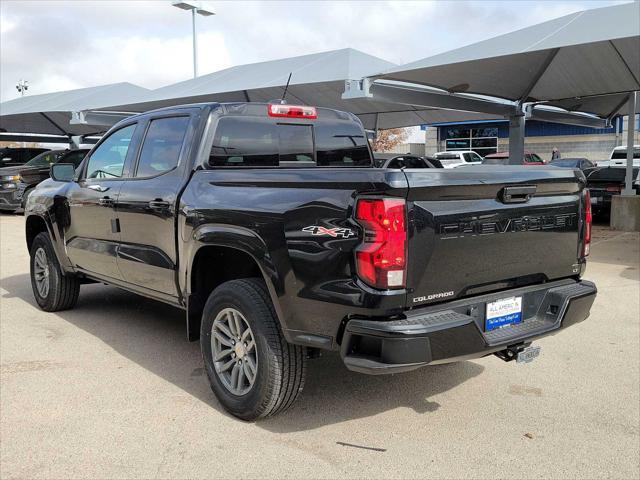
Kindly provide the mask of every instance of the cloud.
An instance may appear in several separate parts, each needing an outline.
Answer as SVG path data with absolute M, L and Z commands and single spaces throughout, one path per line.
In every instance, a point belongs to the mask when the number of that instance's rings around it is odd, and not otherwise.
M 198 18 L 200 75 L 230 66 L 347 47 L 356 48 L 396 63 L 405 63 L 576 11 L 611 4 L 605 1 L 563 1 L 562 2 L 502 1 L 331 2 L 295 1 L 275 2 L 212 2 L 216 16 Z M 0 5 L 0 101 L 17 97 L 15 85 L 20 78 L 29 79 L 32 94 L 127 81 L 149 88 L 155 88 L 191 77 L 191 19 L 189 13 L 172 7 L 169 1 L 23 1 L 1 0 Z

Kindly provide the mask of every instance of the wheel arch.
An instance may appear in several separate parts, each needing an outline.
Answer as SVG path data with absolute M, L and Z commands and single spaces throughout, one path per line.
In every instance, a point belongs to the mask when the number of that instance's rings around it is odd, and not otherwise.
M 28 250 L 30 253 L 34 239 L 39 233 L 46 232 L 52 244 L 53 249 L 58 262 L 62 268 L 63 275 L 74 272 L 67 257 L 60 237 L 56 235 L 54 227 L 46 216 L 36 213 L 31 213 L 26 216 L 25 223 L 25 237 Z
M 241 229 L 232 236 L 226 227 L 223 232 L 208 231 L 209 235 L 205 234 L 195 235 L 197 244 L 191 255 L 185 278 L 187 313 L 187 334 L 190 341 L 199 339 L 201 317 L 205 302 L 212 291 L 218 286 L 227 281 L 245 278 L 260 278 L 264 280 L 271 300 L 281 327 L 285 330 L 284 317 L 279 300 L 280 278 L 270 259 L 264 243 L 255 233 Z M 238 234 L 245 238 L 253 238 L 251 242 L 238 242 Z M 216 268 L 209 268 L 212 264 Z
M 28 251 L 30 252 L 34 240 L 37 235 L 42 232 L 46 232 L 51 238 L 51 231 L 47 223 L 44 218 L 38 215 L 29 215 L 25 221 L 25 234 Z

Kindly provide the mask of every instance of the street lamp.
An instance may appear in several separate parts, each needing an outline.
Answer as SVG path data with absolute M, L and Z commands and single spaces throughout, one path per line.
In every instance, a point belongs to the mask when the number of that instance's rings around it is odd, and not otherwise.
M 190 10 L 192 14 L 192 23 L 193 45 L 193 74 L 194 78 L 197 77 L 197 42 L 196 19 L 196 13 L 203 16 L 208 16 L 215 15 L 215 13 L 211 7 L 208 7 L 199 1 L 185 0 L 182 1 L 178 0 L 172 2 L 172 5 L 183 10 Z
M 25 93 L 28 89 L 28 81 L 22 79 L 21 78 L 17 84 L 16 83 L 16 88 L 21 95 L 23 97 Z

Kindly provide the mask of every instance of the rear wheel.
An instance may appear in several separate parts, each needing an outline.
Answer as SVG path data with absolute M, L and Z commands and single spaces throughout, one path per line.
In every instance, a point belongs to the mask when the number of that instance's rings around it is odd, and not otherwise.
M 51 312 L 69 309 L 74 307 L 79 295 L 80 281 L 73 275 L 64 275 L 53 250 L 49 237 L 46 232 L 41 232 L 35 238 L 31 247 L 30 275 L 33 293 L 38 304 L 43 310 Z
M 224 408 L 234 415 L 245 420 L 251 420 L 276 414 L 289 408 L 303 389 L 306 366 L 305 348 L 289 344 L 283 336 L 265 285 L 261 279 L 244 279 L 225 282 L 212 292 L 204 308 L 201 330 L 201 347 L 206 370 L 212 390 Z

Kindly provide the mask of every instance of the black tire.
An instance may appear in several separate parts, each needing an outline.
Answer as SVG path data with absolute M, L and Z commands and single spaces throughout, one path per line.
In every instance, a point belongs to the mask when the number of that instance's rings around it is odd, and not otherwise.
M 284 338 L 264 281 L 256 278 L 227 281 L 211 292 L 204 308 L 201 326 L 201 347 L 206 371 L 212 390 L 225 409 L 235 416 L 249 421 L 278 414 L 291 406 L 303 389 L 306 371 L 306 353 L 304 347 L 289 344 Z M 249 391 L 241 395 L 233 394 L 223 383 L 215 367 L 212 351 L 212 329 L 215 318 L 225 309 L 234 309 L 241 313 L 252 332 L 255 341 L 257 361 L 257 371 L 254 382 Z
M 46 232 L 41 232 L 35 238 L 31 247 L 30 254 L 30 272 L 32 288 L 36 301 L 41 309 L 50 312 L 65 310 L 73 308 L 76 304 L 79 295 L 80 283 L 77 277 L 70 275 L 64 275 L 55 255 L 49 236 Z M 41 292 L 38 287 L 38 283 L 36 275 L 42 264 L 46 264 L 48 287 L 46 293 Z M 44 252 L 44 260 L 42 260 L 42 253 L 39 251 Z

